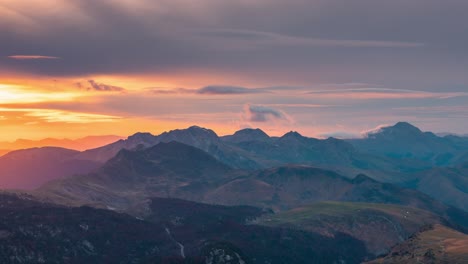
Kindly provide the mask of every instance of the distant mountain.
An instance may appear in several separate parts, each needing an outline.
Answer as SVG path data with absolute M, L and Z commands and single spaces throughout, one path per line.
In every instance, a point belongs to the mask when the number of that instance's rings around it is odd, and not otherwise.
M 277 227 L 289 228 L 308 231 L 324 235 L 331 236 L 342 233 L 356 238 L 364 242 L 367 250 L 375 256 L 388 253 L 393 246 L 402 242 L 425 226 L 432 224 L 438 224 L 444 221 L 438 216 L 429 212 L 411 207 L 364 203 L 332 202 L 321 202 L 272 215 L 265 215 L 253 222 L 256 224 Z
M 242 130 L 235 133 L 235 135 L 222 137 L 221 140 L 246 152 L 250 158 L 260 164 L 262 168 L 266 168 L 291 164 L 300 164 L 329 169 L 345 174 L 353 174 L 364 173 L 371 174 L 380 179 L 387 179 L 391 173 L 393 178 L 397 178 L 399 171 L 399 167 L 405 167 L 406 164 L 399 165 L 393 164 L 390 159 L 383 157 L 377 157 L 359 152 L 350 144 L 343 140 L 332 138 L 324 139 L 326 140 L 305 137 L 294 131 L 289 132 L 280 137 L 269 137 L 260 130 Z
M 6 154 L 12 150 L 6 149 L 0 149 L 0 157 Z
M 345 173 L 357 174 L 363 172 L 371 172 L 380 178 L 389 177 L 387 171 L 396 171 L 404 165 L 395 165 L 385 158 L 359 153 L 352 145 L 342 140 L 331 138 L 324 140 L 305 137 L 296 132 L 290 132 L 279 138 L 270 137 L 259 129 L 247 129 L 241 130 L 230 136 L 219 137 L 211 130 L 204 128 L 193 126 L 186 129 L 174 130 L 155 136 L 148 133 L 138 133 L 129 137 L 125 140 L 121 140 L 103 147 L 85 151 L 77 156 L 78 159 L 90 160 L 104 162 L 116 155 L 122 149 L 135 150 L 150 147 L 162 142 L 176 141 L 202 149 L 220 161 L 234 168 L 245 169 L 256 169 L 289 164 L 304 164 L 336 170 Z
M 74 157 L 80 152 L 73 150 L 54 147 L 44 147 L 22 150 L 12 151 L 5 155 L 0 157 L 0 189 L 32 189 L 36 188 L 50 180 L 76 174 L 82 174 L 87 173 L 101 165 L 100 163 L 84 160 L 76 160 Z
M 81 153 L 77 153 L 74 159 L 90 161 L 96 163 L 103 163 L 115 156 L 121 149 L 136 150 L 151 147 L 162 142 L 176 141 L 196 147 L 203 150 L 230 167 L 241 169 L 257 169 L 294 164 L 301 164 L 333 170 L 345 175 L 354 175 L 364 173 L 382 181 L 398 183 L 409 181 L 408 174 L 430 169 L 434 162 L 438 164 L 453 163 L 461 164 L 468 161 L 468 154 L 463 147 L 463 139 L 450 137 L 442 138 L 436 136 L 431 133 L 424 133 L 407 123 L 399 123 L 392 127 L 382 129 L 379 133 L 373 134 L 367 139 L 346 141 L 333 138 L 323 140 L 305 137 L 296 132 L 290 132 L 280 137 L 270 137 L 259 129 L 247 129 L 241 130 L 230 136 L 219 137 L 211 130 L 195 126 L 185 129 L 169 131 L 156 136 L 149 133 L 137 133 L 125 139 L 98 148 L 87 150 Z M 438 153 L 444 149 L 456 149 L 452 152 Z M 405 152 L 406 154 L 397 154 L 393 152 Z M 438 152 L 434 154 L 427 154 L 426 152 Z M 423 143 L 417 143 L 419 139 Z
M 222 138 L 223 141 L 229 142 L 244 150 L 260 161 L 268 168 L 270 164 L 279 165 L 291 163 L 300 164 L 308 164 L 317 166 L 332 162 L 337 167 L 343 164 L 349 164 L 355 153 L 353 146 L 341 140 L 330 138 L 326 140 L 322 140 L 304 137 L 297 132 L 289 132 L 278 138 L 271 138 L 257 135 L 263 135 L 260 131 L 256 130 L 254 134 L 258 136 L 245 137 L 246 132 L 252 133 L 255 131 L 247 131 L 243 130 L 238 132 L 232 136 Z
M 126 140 L 121 140 L 109 145 L 83 152 L 77 158 L 82 159 L 104 162 L 115 156 L 121 149 L 133 150 L 150 147 L 162 142 L 165 143 L 175 141 L 199 148 L 205 151 L 226 164 L 238 168 L 250 169 L 259 167 L 261 166 L 245 155 L 241 149 L 234 148 L 223 143 L 219 138 L 214 131 L 196 126 L 193 126 L 186 129 L 169 131 L 156 136 L 146 133 L 138 133 L 130 137 Z
M 103 146 L 116 141 L 123 137 L 112 135 L 105 135 L 103 136 L 89 136 L 77 139 L 61 139 L 49 138 L 38 140 L 19 139 L 13 142 L 0 142 L 0 149 L 14 150 L 23 149 L 42 147 L 58 147 L 72 149 L 76 150 L 81 151 L 98 147 Z
M 464 138 L 455 136 L 450 136 L 440 137 L 430 132 L 423 132 L 418 128 L 406 122 L 397 122 L 394 126 L 384 127 L 377 131 L 368 134 L 366 138 L 360 139 L 351 139 L 346 141 L 351 143 L 358 150 L 375 155 L 385 156 L 391 158 L 413 160 L 426 162 L 428 166 L 444 166 L 456 164 L 458 156 L 466 154 L 468 147 L 468 138 Z
M 385 256 L 374 261 L 366 262 L 368 264 L 384 264 L 399 263 L 403 264 L 422 263 L 466 263 L 468 259 L 468 235 L 458 232 L 454 230 L 438 224 L 436 224 L 418 233 L 399 245 L 395 247 Z

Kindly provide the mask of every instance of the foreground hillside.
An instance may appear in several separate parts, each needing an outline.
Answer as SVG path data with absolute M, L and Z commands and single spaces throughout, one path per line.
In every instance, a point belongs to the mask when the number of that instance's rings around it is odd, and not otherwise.
M 265 212 L 251 207 L 226 207 L 198 204 L 180 200 L 156 198 L 151 200 L 147 219 L 139 219 L 107 210 L 96 209 L 88 207 L 65 207 L 37 202 L 28 197 L 0 193 L 0 263 L 214 263 L 221 263 L 224 259 L 233 264 L 250 263 L 358 263 L 370 257 L 361 241 L 344 234 L 330 237 L 311 232 L 246 224 Z
M 386 264 L 399 263 L 403 264 L 422 263 L 431 263 L 435 264 L 456 263 L 463 264 L 468 263 L 468 235 L 456 231 L 440 225 L 434 225 L 426 230 L 416 234 L 406 241 L 397 246 L 386 256 L 370 262 L 366 262 L 369 264 Z
M 149 198 L 146 216 L 141 218 L 106 210 L 89 207 L 67 207 L 37 202 L 33 197 L 26 195 L 0 194 L 0 263 L 213 263 L 230 263 L 234 264 L 249 263 L 293 263 L 359 263 L 374 259 L 380 254 L 386 254 L 399 243 L 392 252 L 407 244 L 413 245 L 417 233 L 429 225 L 439 226 L 446 223 L 443 219 L 429 212 L 409 207 L 373 204 L 324 202 L 276 214 L 270 211 L 248 206 L 225 206 L 202 204 L 177 199 Z M 443 232 L 442 239 L 437 238 L 437 243 L 443 240 L 446 252 L 457 258 L 448 258 L 458 263 L 465 255 L 466 236 L 450 229 L 451 233 Z M 432 245 L 433 234 L 423 240 Z M 387 258 L 385 263 L 399 263 Z M 426 245 L 421 243 L 414 247 L 418 249 Z
M 410 207 L 382 204 L 338 202 L 321 202 L 272 215 L 266 215 L 256 220 L 255 223 L 269 226 L 290 228 L 310 231 L 332 237 L 340 233 L 349 235 L 364 242 L 368 251 L 376 256 L 387 252 L 395 245 L 403 241 L 426 225 L 446 222 L 436 215 L 426 211 Z
M 27 196 L 19 197 L 14 195 L 0 194 L 0 263 L 7 263 L 143 263 L 151 261 L 161 261 L 170 256 L 178 256 L 178 246 L 167 235 L 163 227 L 139 220 L 129 216 L 106 210 L 95 209 L 87 207 L 71 208 L 39 203 L 32 200 Z

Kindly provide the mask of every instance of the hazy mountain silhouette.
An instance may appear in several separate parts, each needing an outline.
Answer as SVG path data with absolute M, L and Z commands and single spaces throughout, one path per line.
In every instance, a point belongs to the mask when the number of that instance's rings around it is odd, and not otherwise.
M 36 188 L 50 180 L 76 174 L 87 173 L 93 169 L 97 168 L 102 163 L 86 160 L 77 160 L 73 158 L 80 152 L 74 150 L 52 147 L 45 147 L 14 151 L 0 157 L 0 189 L 31 189 Z
M 102 136 L 87 136 L 82 138 L 76 139 L 63 139 L 49 138 L 38 140 L 19 139 L 13 142 L 0 142 L 0 149 L 10 150 L 10 151 L 14 150 L 42 147 L 58 147 L 76 150 L 81 151 L 89 149 L 95 148 L 109 144 L 118 140 L 123 137 L 112 135 L 104 135 Z

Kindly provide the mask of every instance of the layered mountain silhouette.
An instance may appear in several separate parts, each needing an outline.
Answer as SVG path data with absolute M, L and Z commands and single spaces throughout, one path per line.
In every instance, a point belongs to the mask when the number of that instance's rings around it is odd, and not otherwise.
M 467 138 L 450 135 L 439 137 L 429 132 L 423 132 L 408 123 L 400 122 L 393 126 L 383 128 L 363 139 L 345 140 L 330 138 L 323 140 L 305 137 L 296 132 L 290 132 L 281 137 L 270 137 L 259 129 L 243 129 L 229 136 L 219 137 L 211 130 L 195 126 L 185 129 L 169 131 L 157 136 L 147 133 L 139 133 L 102 147 L 81 152 L 70 152 L 58 161 L 55 154 L 48 154 L 54 151 L 60 156 L 60 150 L 51 148 L 44 151 L 33 149 L 16 152 L 17 157 L 15 162 L 1 162 L 10 158 L 4 156 L 0 158 L 0 188 L 34 188 L 50 180 L 80 174 L 87 174 L 118 154 L 122 149 L 131 150 L 139 150 L 151 147 L 163 142 L 177 141 L 203 150 L 220 162 L 235 169 L 250 170 L 295 165 L 305 165 L 334 171 L 351 178 L 358 174 L 365 174 L 379 181 L 394 183 L 404 187 L 418 189 L 446 203 L 465 209 L 463 201 L 466 197 L 466 172 L 462 168 L 468 161 Z M 37 157 L 36 162 L 45 168 L 20 165 L 28 162 L 28 152 L 33 152 Z M 431 186 L 437 185 L 441 191 L 435 191 Z M 23 160 L 20 154 L 26 155 Z
M 280 137 L 271 137 L 259 129 L 243 129 L 231 135 L 219 137 L 214 131 L 196 126 L 155 135 L 148 133 L 138 133 L 105 146 L 80 152 L 74 150 L 52 147 L 27 149 L 8 153 L 0 158 L 0 187 L 34 189 L 25 194 L 20 190 L 0 194 L 0 210 L 3 216 L 0 228 L 0 262 L 26 263 L 95 262 L 176 263 L 258 263 L 358 263 L 375 260 L 377 264 L 422 259 L 435 262 L 462 259 L 466 253 L 453 251 L 452 241 L 464 246 L 464 233 L 468 232 L 468 214 L 466 204 L 468 189 L 468 154 L 465 137 L 449 135 L 441 137 L 402 122 L 369 134 L 366 138 L 350 140 L 308 138 L 293 130 Z M 434 253 L 431 243 L 447 250 Z
M 228 205 L 249 205 L 281 211 L 290 209 L 319 201 L 340 201 L 369 202 L 412 206 L 434 212 L 458 225 L 468 227 L 463 218 L 468 217 L 468 213 L 443 205 L 430 197 L 415 190 L 405 189 L 391 184 L 378 182 L 364 175 L 359 175 L 352 180 L 334 172 L 307 166 L 288 166 L 256 171 L 255 172 L 232 169 L 200 149 L 175 141 L 167 143 L 160 143 L 153 147 L 137 151 L 122 150 L 112 159 L 99 169 L 87 175 L 66 178 L 50 182 L 37 191 L 37 195 L 46 200 L 68 204 L 91 205 L 144 215 L 147 205 L 143 201 L 150 197 L 180 198 L 200 202 Z

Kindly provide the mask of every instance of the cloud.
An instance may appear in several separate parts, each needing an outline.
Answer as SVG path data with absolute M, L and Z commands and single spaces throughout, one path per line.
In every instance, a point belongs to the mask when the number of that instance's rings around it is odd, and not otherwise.
M 381 124 L 373 128 L 366 130 L 360 132 L 362 133 L 360 133 L 362 137 L 368 137 L 368 136 L 373 134 L 377 134 L 383 131 L 382 130 L 382 129 L 388 127 L 393 126 L 390 124 Z
M 168 89 L 160 88 L 150 88 L 150 91 L 155 94 L 189 94 L 212 95 L 230 95 L 247 94 L 268 93 L 268 88 L 248 88 L 237 86 L 213 85 L 207 86 L 197 89 L 177 88 Z
M 243 119 L 250 122 L 257 122 L 280 121 L 287 121 L 289 122 L 291 120 L 287 114 L 280 110 L 260 105 L 252 105 L 248 104 L 244 106 Z
M 194 94 L 198 91 L 196 89 L 178 88 L 165 88 L 157 87 L 154 87 L 150 88 L 146 88 L 150 93 L 155 94 Z
M 384 4 L 369 0 L 361 0 L 356 3 L 343 3 L 337 0 L 315 1 L 291 0 L 286 4 L 282 1 L 230 1 L 200 0 L 194 9 L 192 2 L 185 0 L 116 0 L 112 1 L 64 0 L 48 0 L 38 1 L 16 0 L 1 2 L 10 15 L 0 8 L 0 36 L 3 54 L 50 54 L 66 59 L 66 63 L 62 61 L 45 65 L 34 63 L 13 63 L 7 60 L 0 60 L 0 72 L 3 68 L 24 73 L 57 76 L 107 76 L 113 74 L 135 74 L 151 76 L 180 75 L 176 77 L 200 72 L 205 76 L 228 76 L 234 80 L 242 78 L 242 84 L 254 80 L 258 83 L 284 83 L 290 85 L 302 85 L 312 82 L 380 82 L 384 80 L 396 87 L 408 82 L 419 84 L 418 89 L 429 89 L 423 83 L 452 84 L 464 84 L 468 78 L 463 70 L 468 66 L 467 54 L 465 50 L 468 38 L 459 26 L 467 23 L 467 17 L 460 11 L 468 8 L 468 2 L 450 0 L 441 5 L 435 0 L 392 1 Z M 265 12 L 273 19 L 267 23 L 261 18 Z M 434 15 L 445 14 L 442 20 L 433 20 Z M 18 16 L 29 21 L 20 24 Z M 396 27 L 400 30 L 387 30 Z
M 8 56 L 8 58 L 18 60 L 39 60 L 43 59 L 50 60 L 56 60 L 61 58 L 59 57 L 52 56 L 34 55 L 10 55 L 12 56 Z
M 76 83 L 76 86 L 81 89 L 83 89 L 89 91 L 97 91 L 110 92 L 112 91 L 123 92 L 127 90 L 121 87 L 106 84 L 100 83 L 95 82 L 97 81 L 91 80 L 86 81 L 88 82 L 90 86 L 86 87 L 82 87 L 84 86 L 80 83 Z

